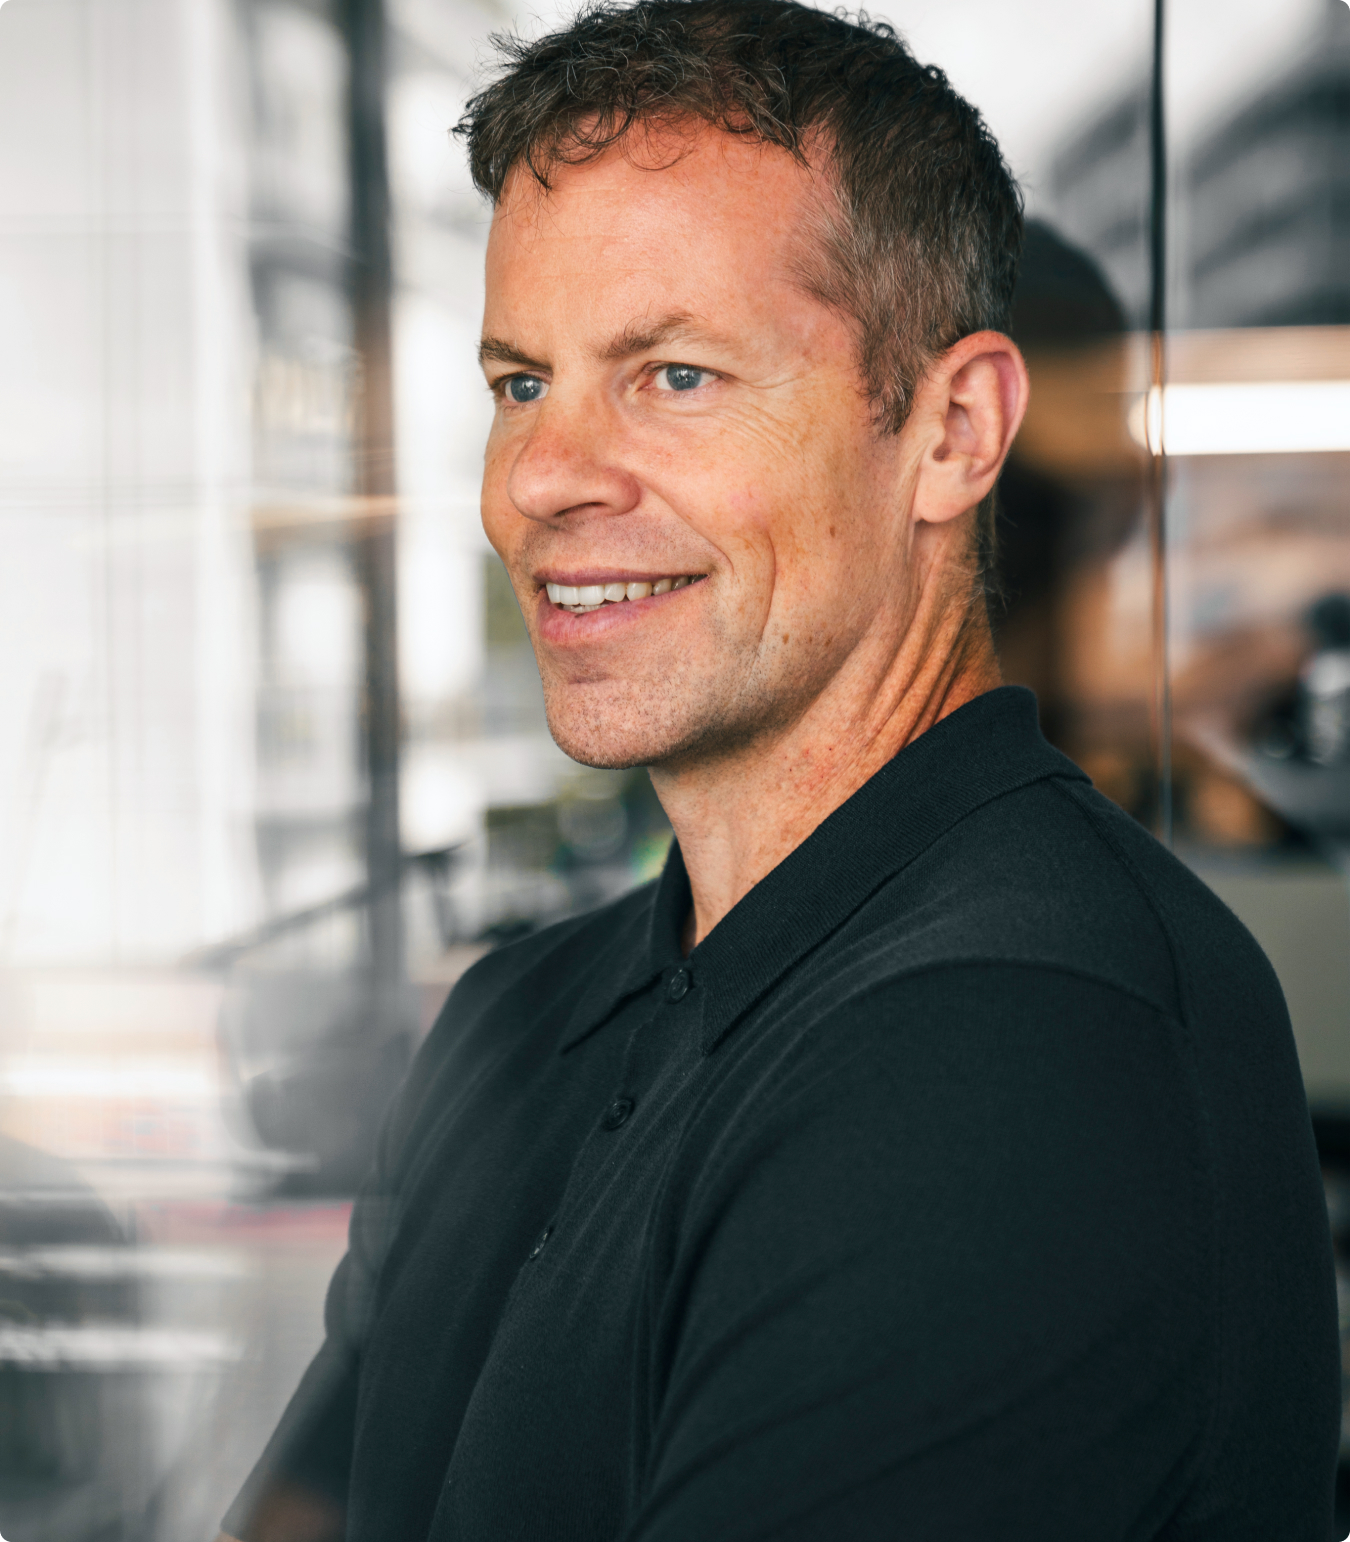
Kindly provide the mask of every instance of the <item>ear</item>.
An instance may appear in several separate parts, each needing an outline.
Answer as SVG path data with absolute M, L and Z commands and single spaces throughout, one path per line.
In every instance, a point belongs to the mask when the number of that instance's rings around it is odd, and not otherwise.
M 912 427 L 918 437 L 919 461 L 913 508 L 914 520 L 938 525 L 956 518 L 980 503 L 993 486 L 1023 418 L 1029 397 L 1029 377 L 1022 355 L 1010 337 L 985 330 L 963 338 L 930 366 L 920 384 L 906 432 Z

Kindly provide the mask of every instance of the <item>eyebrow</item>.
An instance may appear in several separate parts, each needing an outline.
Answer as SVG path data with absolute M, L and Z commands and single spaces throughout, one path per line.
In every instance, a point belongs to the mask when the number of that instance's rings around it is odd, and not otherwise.
M 689 313 L 673 312 L 652 323 L 632 322 L 597 353 L 597 358 L 603 362 L 613 362 L 655 349 L 678 337 L 708 338 L 708 336 Z M 487 335 L 479 342 L 478 355 L 480 364 L 491 362 L 510 364 L 530 370 L 545 371 L 548 366 L 524 352 L 522 348 L 507 339 Z
M 537 370 L 545 370 L 546 366 L 524 353 L 519 347 L 507 340 L 488 335 L 481 338 L 478 350 L 478 358 L 481 365 L 490 361 L 517 365 L 526 368 Z
M 631 323 L 598 354 L 603 362 L 613 362 L 657 348 L 678 336 L 698 334 L 700 330 L 692 316 L 682 312 L 672 312 L 653 323 Z

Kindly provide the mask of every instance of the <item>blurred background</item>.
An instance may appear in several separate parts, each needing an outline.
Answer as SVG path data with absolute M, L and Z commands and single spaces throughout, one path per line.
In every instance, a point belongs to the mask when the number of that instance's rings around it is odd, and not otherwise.
M 520 612 L 477 523 L 478 479 L 490 405 L 474 361 L 487 218 L 449 133 L 500 28 L 545 29 L 560 13 L 473 0 L 0 0 L 0 1299 L 0 1530 L 13 1542 L 207 1542 L 320 1337 L 320 1301 L 383 1107 L 455 978 L 489 947 L 654 876 L 670 836 L 644 774 L 586 771 L 552 746 Z M 1254 931 L 1279 970 L 1294 1022 L 1338 1237 L 1350 1237 L 1350 12 L 1345 1 L 1139 0 L 1089 7 L 1076 0 L 894 0 L 876 7 L 983 109 L 1025 188 L 1032 223 L 1015 322 L 1035 394 L 1004 483 L 998 636 L 1007 677 L 1038 689 L 1046 731 L 1116 800 L 1173 845 Z

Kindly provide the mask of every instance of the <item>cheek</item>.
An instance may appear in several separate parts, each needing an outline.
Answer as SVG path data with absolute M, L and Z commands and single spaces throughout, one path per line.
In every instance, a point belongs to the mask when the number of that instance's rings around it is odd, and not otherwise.
M 837 605 L 840 588 L 858 561 L 856 508 L 859 495 L 857 458 L 811 429 L 794 431 L 786 425 L 771 435 L 758 425 L 758 433 L 729 435 L 677 457 L 649 459 L 649 486 L 686 524 L 718 551 L 723 561 L 737 628 L 761 629 L 771 616 L 816 630 L 813 615 Z
M 490 434 L 485 453 L 480 505 L 482 525 L 490 543 L 505 561 L 508 547 L 521 533 L 516 529 L 522 522 L 511 504 L 507 491 L 510 463 L 509 456 L 495 429 Z
M 784 455 L 753 489 L 746 489 L 739 510 L 739 523 L 747 539 L 770 553 L 780 585 L 809 585 L 812 575 L 856 560 L 860 520 L 858 510 L 865 493 L 849 465 L 841 459 Z
M 778 505 L 777 489 L 762 483 L 749 484 L 740 477 L 727 477 L 724 464 L 719 475 L 708 476 L 693 486 L 687 483 L 677 494 L 683 503 L 685 523 L 720 553 L 741 605 L 754 605 L 754 596 L 771 590 L 776 563 L 774 553 L 775 511 Z

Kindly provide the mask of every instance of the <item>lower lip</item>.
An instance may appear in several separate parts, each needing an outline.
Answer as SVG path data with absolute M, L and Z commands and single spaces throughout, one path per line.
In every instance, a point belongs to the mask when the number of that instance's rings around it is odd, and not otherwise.
M 596 610 L 580 613 L 569 611 L 550 601 L 545 590 L 539 590 L 536 613 L 539 638 L 550 645 L 563 646 L 592 642 L 607 638 L 619 629 L 651 617 L 669 604 L 701 587 L 701 582 L 642 599 L 603 604 Z

